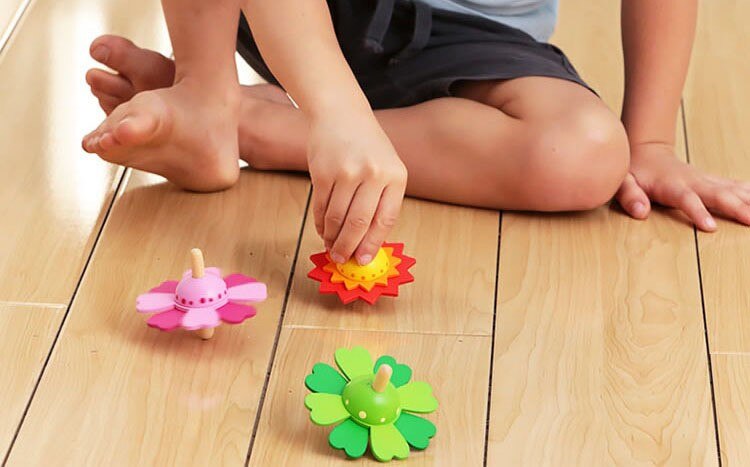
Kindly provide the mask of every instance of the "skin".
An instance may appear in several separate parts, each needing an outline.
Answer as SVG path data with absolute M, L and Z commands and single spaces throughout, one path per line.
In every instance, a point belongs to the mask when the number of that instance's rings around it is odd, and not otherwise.
M 706 175 L 676 158 L 675 151 L 675 128 L 696 25 L 697 0 L 665 0 L 656 2 L 647 0 L 624 0 L 622 4 L 622 25 L 626 72 L 626 89 L 622 118 L 628 133 L 631 149 L 630 173 L 617 194 L 618 201 L 631 216 L 642 219 L 647 217 L 651 209 L 651 201 L 683 211 L 697 227 L 705 231 L 714 231 L 718 227 L 710 212 L 750 225 L 750 184 Z
M 244 7 L 260 47 L 274 73 L 300 106 L 299 111 L 289 104 L 282 89 L 267 84 L 240 89 L 237 135 L 240 156 L 257 169 L 310 170 L 313 182 L 316 227 L 336 260 L 342 262 L 354 254 L 361 263 L 367 263 L 396 221 L 404 189 L 411 195 L 446 202 L 492 208 L 552 211 L 591 209 L 605 203 L 615 194 L 627 212 L 638 219 L 647 217 L 650 200 L 684 210 L 701 229 L 715 229 L 702 206 L 746 224 L 750 188 L 745 184 L 703 175 L 674 158 L 674 127 L 695 24 L 694 1 L 686 9 L 683 3 L 631 0 L 623 3 L 623 32 L 627 69 L 623 125 L 593 94 L 573 83 L 557 79 L 531 77 L 505 81 L 459 83 L 454 90 L 456 97 L 437 99 L 410 107 L 371 112 L 339 50 L 324 2 L 297 3 L 287 0 L 268 7 L 262 2 L 250 2 Z M 110 119 L 151 89 L 166 87 L 152 92 L 166 92 L 179 74 L 179 65 L 151 51 L 145 51 L 120 38 L 105 36 L 93 42 L 92 51 L 105 45 L 111 52 L 105 63 L 118 73 L 91 70 L 86 78 Z M 173 42 L 180 36 L 170 27 Z M 284 21 L 275 20 L 285 10 Z M 155 154 L 147 163 L 159 162 Z M 294 38 L 305 37 L 304 45 Z

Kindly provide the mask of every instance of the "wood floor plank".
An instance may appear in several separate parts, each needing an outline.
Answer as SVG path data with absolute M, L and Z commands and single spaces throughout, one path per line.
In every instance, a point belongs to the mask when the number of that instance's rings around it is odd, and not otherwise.
M 714 376 L 714 385 L 716 393 L 716 404 L 719 415 L 718 420 L 722 459 L 723 465 L 729 467 L 750 465 L 750 353 L 741 355 L 714 355 L 712 359 Z
M 168 43 L 159 4 L 148 0 L 109 0 L 105 1 L 73 0 L 37 0 L 32 4 L 0 62 L 0 139 L 3 143 L 3 154 L 0 160 L 0 218 L 5 219 L 0 237 L 0 274 L 4 279 L 0 288 L 0 301 L 67 303 L 68 304 L 122 171 L 80 150 L 80 137 L 96 126 L 103 116 L 84 79 L 85 70 L 95 63 L 88 56 L 88 47 L 91 40 L 104 31 L 125 34 L 143 45 L 163 50 Z
M 11 31 L 14 27 L 16 22 L 20 19 L 21 14 L 26 6 L 27 6 L 30 0 L 3 0 L 0 4 L 0 50 L 2 50 L 10 36 Z
M 309 392 L 304 385 L 304 378 L 316 362 L 333 363 L 333 352 L 340 347 L 365 346 L 374 357 L 385 354 L 394 356 L 398 362 L 408 364 L 413 370 L 413 380 L 425 381 L 431 384 L 440 404 L 437 412 L 424 416 L 437 425 L 437 434 L 428 449 L 422 452 L 412 451 L 406 465 L 482 466 L 490 347 L 490 338 L 485 336 L 454 336 L 333 330 L 283 328 L 277 354 L 250 462 L 250 466 L 303 465 L 325 466 L 351 464 L 343 453 L 329 447 L 327 439 L 330 429 L 313 425 L 304 404 L 304 397 Z M 381 465 L 368 455 L 358 465 Z
M 632 221 L 618 210 L 603 208 L 587 214 L 550 216 L 506 214 L 503 219 L 488 455 L 488 465 L 716 465 L 718 461 L 715 439 L 693 231 L 680 217 L 654 211 L 647 222 Z M 615 109 L 621 97 L 621 65 L 617 31 L 618 2 L 589 2 L 581 0 L 562 3 L 560 31 L 556 39 L 585 77 Z
M 750 3 L 742 0 L 704 1 L 700 3 L 699 23 L 691 69 L 685 92 L 685 109 L 691 162 L 702 169 L 715 174 L 750 181 L 750 132 L 746 131 L 750 124 L 750 65 L 743 55 L 731 53 L 750 41 L 750 33 L 744 19 L 750 16 Z M 716 234 L 698 234 L 707 322 L 711 350 L 721 352 L 750 352 L 750 290 L 747 286 L 747 280 L 750 276 L 750 234 L 747 227 L 721 220 Z
M 319 283 L 305 277 L 313 265 L 308 259 L 311 254 L 322 251 L 323 245 L 315 230 L 310 211 L 306 224 L 300 251 L 300 261 L 296 270 L 285 325 L 300 327 L 363 330 L 373 329 L 398 331 L 482 335 L 491 335 L 499 216 L 497 212 L 443 205 L 415 199 L 406 199 L 399 224 L 389 238 L 405 244 L 405 253 L 416 258 L 417 262 L 411 270 L 416 278 L 414 283 L 403 286 L 397 299 L 385 297 L 380 299 L 375 306 L 359 303 L 344 306 L 333 295 L 321 296 L 317 293 Z
M 2 412 L 0 419 L 0 460 L 4 457 L 16 431 L 57 331 L 65 310 L 65 306 L 36 306 L 0 304 L 0 378 L 0 405 Z
M 225 192 L 206 195 L 183 192 L 153 176 L 134 171 L 124 193 L 117 199 L 52 357 L 9 459 L 9 465 L 50 465 L 176 465 L 243 464 L 270 358 L 308 194 L 309 181 L 301 177 L 243 171 L 237 186 Z M 221 327 L 212 340 L 204 342 L 194 336 L 178 333 L 165 334 L 148 327 L 134 309 L 135 296 L 167 278 L 179 277 L 188 266 L 188 249 L 197 246 L 204 249 L 207 264 L 221 266 L 225 272 L 242 271 L 268 283 L 269 300 L 259 305 L 259 315 L 243 325 Z

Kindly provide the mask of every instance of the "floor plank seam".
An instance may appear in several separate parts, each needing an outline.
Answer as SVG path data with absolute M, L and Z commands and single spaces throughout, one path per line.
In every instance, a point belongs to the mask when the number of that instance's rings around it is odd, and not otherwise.
M 258 403 L 258 410 L 257 410 L 245 460 L 245 466 L 248 466 L 254 445 L 263 409 L 272 371 L 274 366 L 276 354 L 285 315 L 288 304 L 300 251 L 309 208 L 312 194 L 312 184 L 309 191 L 298 234 L 296 246 L 289 273 L 284 299 L 282 305 L 275 336 L 263 385 Z
M 492 325 L 492 332 L 490 344 L 490 355 L 488 383 L 487 404 L 485 426 L 483 461 L 483 465 L 486 467 L 488 463 L 489 435 L 491 408 L 491 395 L 493 379 L 494 347 L 497 318 L 498 302 L 497 298 L 499 289 L 500 255 L 500 250 L 502 242 L 502 225 L 503 213 L 499 212 L 497 239 L 495 279 L 494 290 L 493 312 Z
M 12 451 L 29 410 L 45 372 L 65 324 L 92 259 L 97 249 L 98 244 L 117 198 L 120 191 L 128 177 L 130 169 L 123 171 L 123 172 L 111 198 L 93 242 L 91 250 L 84 264 L 77 282 L 59 325 L 46 356 L 22 414 L 7 450 L 3 458 L 2 466 L 5 467 Z
M 705 304 L 700 251 L 697 229 L 693 226 L 694 242 L 698 273 L 699 289 L 704 330 L 704 340 L 706 352 L 709 377 L 710 389 L 715 435 L 718 463 L 719 467 L 723 465 L 721 454 L 721 448 L 717 409 L 716 404 L 715 388 L 713 374 L 712 355 L 709 338 Z M 690 164 L 690 149 L 687 129 L 686 112 L 684 100 L 681 100 L 680 104 L 682 116 L 682 128 L 686 157 L 688 164 Z
M 312 330 L 358 332 L 371 333 L 380 333 L 398 335 L 420 335 L 433 336 L 456 337 L 481 337 L 488 338 L 492 337 L 492 333 L 473 333 L 451 332 L 425 331 L 403 330 L 378 329 L 364 328 L 350 328 L 323 326 L 301 325 L 290 324 L 288 325 L 283 325 L 282 328 L 292 330 Z
M 6 49 L 7 44 L 9 44 L 11 38 L 18 28 L 22 20 L 30 9 L 31 6 L 34 0 L 24 0 L 19 6 L 14 14 L 5 30 L 0 38 L 0 59 L 1 59 Z

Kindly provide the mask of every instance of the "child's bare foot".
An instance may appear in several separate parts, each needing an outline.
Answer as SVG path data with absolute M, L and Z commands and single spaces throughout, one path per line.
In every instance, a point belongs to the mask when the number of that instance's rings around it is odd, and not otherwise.
M 206 92 L 199 84 L 182 81 L 169 88 L 140 92 L 129 101 L 117 106 L 100 126 L 83 139 L 83 148 L 88 152 L 95 153 L 110 162 L 162 175 L 182 188 L 198 191 L 212 191 L 224 189 L 234 184 L 239 174 L 237 129 L 239 100 L 235 93 L 228 95 Z

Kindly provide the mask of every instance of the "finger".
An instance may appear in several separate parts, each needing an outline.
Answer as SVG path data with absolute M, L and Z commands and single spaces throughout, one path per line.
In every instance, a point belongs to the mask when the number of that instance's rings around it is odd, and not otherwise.
M 713 211 L 725 217 L 742 223 L 746 225 L 750 225 L 750 206 L 743 202 L 739 197 L 729 190 L 720 190 L 707 195 L 708 207 Z
M 750 204 L 750 190 L 743 189 L 740 185 L 735 185 L 732 190 L 737 197 L 741 199 L 744 203 L 749 204 Z
M 355 256 L 360 264 L 368 264 L 375 256 L 383 243 L 394 226 L 399 215 L 404 195 L 404 189 L 393 186 L 388 186 L 383 192 L 373 220 L 368 230 L 356 251 Z
M 357 189 L 359 185 L 346 182 L 342 182 L 334 184 L 328 205 L 325 215 L 323 231 L 323 239 L 327 248 L 332 249 L 335 242 L 338 237 Z M 332 254 L 331 257 L 335 262 L 340 263 L 346 262 L 347 258 L 336 256 Z
M 616 198 L 621 207 L 632 217 L 638 219 L 645 219 L 648 215 L 651 208 L 649 199 L 644 190 L 640 187 L 632 174 L 628 174 L 616 194 Z
M 322 239 L 324 231 L 324 221 L 333 185 L 328 179 L 313 179 L 313 186 L 312 201 L 314 222 L 317 233 Z M 326 245 L 326 249 L 330 247 L 330 245 Z
M 383 191 L 382 185 L 373 183 L 374 184 L 361 185 L 358 189 L 352 202 L 341 230 L 331 249 L 331 258 L 337 257 L 345 261 L 349 259 L 358 247 L 367 233 L 377 210 Z M 372 259 L 372 253 L 370 258 L 363 258 L 362 261 L 358 260 L 359 264 L 368 264 Z
M 684 212 L 696 226 L 702 230 L 709 232 L 715 231 L 717 227 L 715 221 L 709 212 L 701 199 L 693 190 L 686 188 L 680 192 L 670 204 L 676 207 Z

